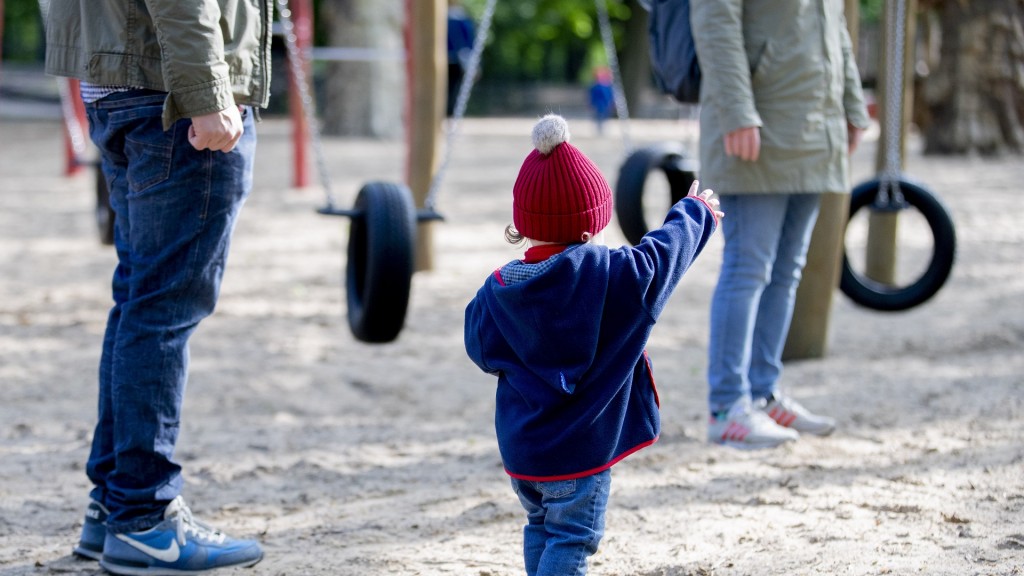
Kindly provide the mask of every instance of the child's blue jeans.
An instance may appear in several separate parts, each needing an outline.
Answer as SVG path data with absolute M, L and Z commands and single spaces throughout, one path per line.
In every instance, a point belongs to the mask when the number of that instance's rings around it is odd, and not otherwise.
M 524 528 L 524 554 L 527 576 L 584 576 L 587 571 L 587 559 L 596 552 L 604 533 L 605 517 L 610 486 L 610 468 L 597 474 L 577 479 L 546 482 L 512 479 L 512 485 L 527 513 L 528 521 Z

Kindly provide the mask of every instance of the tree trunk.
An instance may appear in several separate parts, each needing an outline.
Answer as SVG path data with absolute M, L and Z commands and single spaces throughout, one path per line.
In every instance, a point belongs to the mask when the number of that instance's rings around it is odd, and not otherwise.
M 336 61 L 327 63 L 323 87 L 323 97 L 318 107 L 323 117 L 323 133 L 332 135 L 363 136 L 394 138 L 402 136 L 402 117 L 405 95 L 405 63 L 396 57 L 404 53 L 402 27 L 404 19 L 404 2 L 381 2 L 377 0 L 322 0 L 318 16 L 317 28 L 328 31 L 328 41 L 331 47 L 369 49 L 371 58 Z
M 1024 153 L 1024 21 L 1024 0 L 945 0 L 935 3 L 941 37 L 938 67 L 922 83 L 921 101 L 925 104 L 925 154 L 966 154 L 999 155 L 1009 152 Z
M 626 99 L 630 107 L 629 114 L 640 113 L 642 106 L 643 96 L 650 91 L 651 77 L 648 32 L 648 20 L 647 11 L 635 0 L 627 0 L 632 16 L 626 24 L 625 43 L 621 51 L 621 69 L 623 89 Z

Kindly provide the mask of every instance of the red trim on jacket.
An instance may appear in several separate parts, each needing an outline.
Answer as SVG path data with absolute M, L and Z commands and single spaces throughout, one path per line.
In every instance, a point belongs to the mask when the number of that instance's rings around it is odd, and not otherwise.
M 614 458 L 612 461 L 604 465 L 586 471 L 564 475 L 554 476 L 532 476 L 515 474 L 511 472 L 506 468 L 505 471 L 509 476 L 520 480 L 531 481 L 546 482 L 566 480 L 581 478 L 593 475 L 601 472 L 613 466 L 630 455 L 657 442 L 660 437 L 656 437 L 651 440 L 640 444 Z

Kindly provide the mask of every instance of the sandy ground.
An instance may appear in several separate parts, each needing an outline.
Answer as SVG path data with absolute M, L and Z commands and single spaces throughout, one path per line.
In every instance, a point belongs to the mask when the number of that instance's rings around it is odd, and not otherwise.
M 193 338 L 192 369 L 177 457 L 186 469 L 185 495 L 196 514 L 234 534 L 256 536 L 265 544 L 266 560 L 243 575 L 447 574 L 493 576 L 520 574 L 522 513 L 502 470 L 492 428 L 494 380 L 469 363 L 462 344 L 463 308 L 487 273 L 519 253 L 502 240 L 514 177 L 529 147 L 530 120 L 469 120 L 456 146 L 438 203 L 448 220 L 435 228 L 435 268 L 416 274 L 407 325 L 395 344 L 360 344 L 348 333 L 341 282 L 348 222 L 313 212 L 324 200 L 320 189 L 291 190 L 289 130 L 280 119 L 263 122 L 255 190 L 240 220 L 218 310 Z M 959 251 L 952 279 L 934 299 L 906 313 L 880 313 L 857 307 L 837 292 L 827 357 L 787 365 L 784 387 L 808 406 L 838 418 L 838 432 L 772 451 L 742 452 L 706 444 L 704 367 L 709 298 L 721 258 L 718 236 L 683 281 L 649 343 L 664 406 L 662 440 L 615 467 L 605 542 L 590 566 L 594 575 L 684 576 L 839 574 L 1024 575 L 1024 370 L 1023 165 L 1019 158 L 997 161 L 909 157 L 907 168 L 948 203 L 957 224 Z M 65 178 L 58 122 L 0 118 L 0 575 L 99 574 L 98 565 L 68 556 L 79 532 L 89 486 L 83 471 L 95 412 L 95 376 L 114 253 L 96 239 L 91 175 Z M 362 181 L 402 179 L 402 143 L 331 139 L 326 147 L 336 195 L 347 206 Z M 613 181 L 624 151 L 614 124 L 603 139 L 584 120 L 573 120 L 575 141 Z M 681 124 L 633 122 L 631 135 L 638 144 L 680 137 Z M 872 174 L 875 142 L 869 139 L 855 157 L 855 182 Z M 608 243 L 623 242 L 613 221 Z

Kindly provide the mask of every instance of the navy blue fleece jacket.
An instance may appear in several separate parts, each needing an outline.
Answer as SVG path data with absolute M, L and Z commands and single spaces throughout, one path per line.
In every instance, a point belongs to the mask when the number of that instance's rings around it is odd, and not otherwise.
M 481 369 L 498 377 L 495 423 L 500 452 L 508 475 L 519 479 L 549 481 L 582 477 L 605 470 L 626 456 L 656 441 L 660 432 L 659 401 L 645 347 L 652 328 L 678 282 L 704 246 L 718 224 L 712 211 L 703 201 L 688 196 L 673 206 L 662 227 L 647 234 L 637 246 L 615 249 L 593 244 L 576 244 L 533 264 L 530 253 L 558 251 L 546 245 L 529 249 L 526 261 L 512 261 L 490 276 L 466 309 L 464 338 L 468 355 Z

